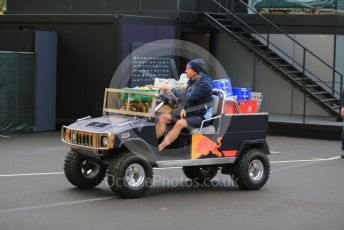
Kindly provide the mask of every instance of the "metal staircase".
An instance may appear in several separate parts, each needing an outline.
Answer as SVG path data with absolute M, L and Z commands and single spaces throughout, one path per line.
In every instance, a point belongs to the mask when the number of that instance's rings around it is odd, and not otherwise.
M 241 5 L 241 9 L 244 7 L 259 15 L 259 19 L 271 26 L 290 41 L 302 50 L 303 54 L 301 63 L 288 55 L 270 40 L 270 34 L 261 34 L 251 26 L 244 21 L 240 15 L 234 12 L 235 7 L 232 5 L 231 10 L 224 6 L 223 1 L 212 0 L 218 7 L 221 13 L 212 13 L 204 12 L 203 16 L 205 20 L 221 32 L 226 33 L 252 52 L 259 58 L 272 68 L 276 72 L 291 84 L 302 92 L 338 121 L 342 120 L 340 113 L 341 105 L 343 78 L 344 76 L 301 44 L 264 16 L 254 10 L 241 0 L 234 0 L 230 1 Z M 331 71 L 334 79 L 330 82 L 326 82 L 306 67 L 307 60 L 311 58 L 315 60 L 325 68 Z M 306 99 L 303 104 L 305 106 Z M 340 80 L 336 81 L 337 77 Z

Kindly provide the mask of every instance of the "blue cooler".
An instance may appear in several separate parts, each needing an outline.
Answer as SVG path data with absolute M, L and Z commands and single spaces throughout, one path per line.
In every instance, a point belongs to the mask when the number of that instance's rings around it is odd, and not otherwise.
M 212 87 L 213 89 L 217 89 L 225 91 L 226 95 L 228 96 L 232 96 L 232 88 L 230 79 L 221 79 L 217 80 L 213 80 L 212 83 Z M 222 98 L 222 95 L 219 95 L 220 98 Z
M 233 95 L 237 97 L 237 100 L 250 100 L 251 98 L 251 89 L 249 88 L 234 88 L 232 89 L 233 91 Z

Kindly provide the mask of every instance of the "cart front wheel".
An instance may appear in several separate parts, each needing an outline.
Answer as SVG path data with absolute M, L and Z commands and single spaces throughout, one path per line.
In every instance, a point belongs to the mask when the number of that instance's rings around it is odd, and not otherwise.
M 149 188 L 151 184 L 153 172 L 151 165 L 145 160 L 139 157 L 134 154 L 129 152 L 125 152 L 116 157 L 113 161 L 108 168 L 108 184 L 111 190 L 116 193 L 125 198 L 134 198 L 143 196 Z
M 106 166 L 97 163 L 91 160 L 85 158 L 79 153 L 77 151 L 71 150 L 68 154 L 65 159 L 64 166 L 64 172 L 66 177 L 70 183 L 80 188 L 92 188 L 100 184 L 103 180 L 105 176 L 106 172 Z

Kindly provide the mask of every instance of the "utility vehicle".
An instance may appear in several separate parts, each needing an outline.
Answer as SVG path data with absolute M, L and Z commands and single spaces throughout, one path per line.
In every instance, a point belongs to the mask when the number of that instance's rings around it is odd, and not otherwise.
M 239 108 L 235 100 L 222 100 L 227 97 L 222 90 L 213 90 L 213 117 L 204 121 L 199 129 L 188 128 L 182 131 L 181 135 L 163 151 L 159 151 L 158 147 L 159 141 L 156 136 L 155 127 L 159 113 L 165 109 L 178 107 L 178 98 L 171 92 L 161 94 L 153 90 L 114 89 L 106 88 L 103 107 L 103 116 L 97 118 L 85 117 L 68 126 L 63 126 L 61 133 L 62 141 L 72 146 L 65 159 L 64 168 L 65 175 L 69 182 L 79 188 L 91 188 L 100 184 L 106 176 L 108 184 L 112 191 L 123 197 L 131 198 L 143 196 L 151 185 L 153 176 L 153 168 L 176 167 L 181 167 L 186 177 L 196 182 L 201 183 L 211 180 L 219 172 L 232 176 L 233 181 L 242 189 L 251 190 L 260 189 L 268 181 L 270 170 L 270 164 L 267 156 L 270 152 L 265 139 L 268 125 L 268 113 L 246 113 L 224 114 L 224 108 L 231 103 L 239 112 Z

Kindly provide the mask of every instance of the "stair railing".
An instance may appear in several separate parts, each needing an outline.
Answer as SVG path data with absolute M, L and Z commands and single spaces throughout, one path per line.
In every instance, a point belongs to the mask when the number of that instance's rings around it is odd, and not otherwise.
M 335 98 L 341 100 L 343 91 L 343 74 L 342 74 L 327 63 L 288 34 L 269 19 L 241 0 L 228 0 L 232 2 L 230 5 L 231 11 L 227 8 L 229 4 L 227 0 L 226 5 L 227 7 L 223 6 L 222 1 L 220 0 L 210 0 L 214 3 L 219 7 L 219 12 L 223 11 L 227 14 L 233 17 L 248 29 L 252 33 L 256 35 L 261 40 L 265 40 L 268 51 L 270 47 L 272 47 L 292 61 L 290 64 L 297 68 L 301 72 L 303 73 L 303 79 L 306 76 L 310 77 L 313 81 L 321 83 L 320 86 L 322 86 Z M 236 1 L 243 6 L 249 11 L 257 15 L 281 34 L 282 34 L 290 41 L 294 44 L 302 49 L 302 63 L 300 63 L 278 47 L 278 46 L 271 41 L 269 32 L 266 37 L 264 36 L 246 22 L 235 12 L 236 8 Z M 332 77 L 331 86 L 328 85 L 329 82 L 326 82 L 322 80 L 309 70 L 306 65 L 308 59 L 312 58 L 318 61 L 332 72 Z M 336 90 L 335 83 L 339 83 L 339 90 Z M 340 76 L 340 81 L 336 81 L 336 76 Z M 303 87 L 306 87 L 305 81 L 303 81 Z M 232 23 L 232 30 L 234 27 L 234 23 Z M 308 54 L 310 57 L 307 59 Z M 340 107 L 339 112 L 340 114 Z

